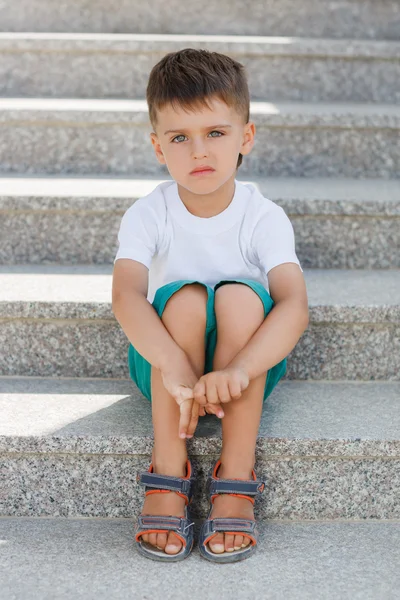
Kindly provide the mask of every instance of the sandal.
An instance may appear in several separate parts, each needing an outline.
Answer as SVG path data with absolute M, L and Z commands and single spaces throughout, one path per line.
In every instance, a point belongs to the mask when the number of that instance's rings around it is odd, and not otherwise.
M 139 515 L 134 532 L 138 551 L 143 555 L 153 560 L 173 562 L 185 559 L 190 553 L 193 547 L 194 535 L 193 528 L 194 522 L 190 516 L 188 506 L 192 500 L 192 492 L 194 477 L 191 461 L 187 459 L 187 473 L 185 477 L 177 477 L 155 474 L 151 463 L 148 470 L 137 475 L 137 482 L 145 486 L 145 495 L 157 493 L 167 493 L 173 491 L 186 500 L 185 517 L 150 515 Z M 183 546 L 179 553 L 171 555 L 140 539 L 143 534 L 152 533 L 165 533 L 173 530 L 182 542 Z
M 218 478 L 217 473 L 222 461 L 217 460 L 211 470 L 207 482 L 207 492 L 211 499 L 211 504 L 209 513 L 207 519 L 202 525 L 199 536 L 199 548 L 201 556 L 213 562 L 225 563 L 234 562 L 246 559 L 256 551 L 259 534 L 255 520 L 236 518 L 218 518 L 210 519 L 213 503 L 218 494 L 224 494 L 236 496 L 248 499 L 254 504 L 255 500 L 251 496 L 257 496 L 263 493 L 265 486 L 265 482 L 258 480 L 254 470 L 252 472 L 253 480 L 232 479 L 232 480 Z M 218 532 L 222 532 L 234 535 L 241 534 L 248 536 L 251 540 L 251 544 L 244 548 L 230 552 L 215 553 L 209 548 L 208 543 L 216 536 Z

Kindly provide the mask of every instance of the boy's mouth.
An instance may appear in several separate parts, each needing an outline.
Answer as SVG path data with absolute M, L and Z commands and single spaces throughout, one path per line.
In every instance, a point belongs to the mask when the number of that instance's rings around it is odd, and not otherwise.
M 205 175 L 214 172 L 214 169 L 211 167 L 204 165 L 205 166 L 200 166 L 193 170 L 190 174 L 193 175 Z

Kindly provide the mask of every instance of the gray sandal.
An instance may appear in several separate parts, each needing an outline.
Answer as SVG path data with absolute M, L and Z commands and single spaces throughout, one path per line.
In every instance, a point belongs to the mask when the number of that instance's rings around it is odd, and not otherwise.
M 145 485 L 145 495 L 170 491 L 175 492 L 186 500 L 185 517 L 150 515 L 139 515 L 134 531 L 138 552 L 148 558 L 159 561 L 174 562 L 185 559 L 190 553 L 193 547 L 194 535 L 193 529 L 194 525 L 188 507 L 192 500 L 192 491 L 194 480 L 194 474 L 190 460 L 187 460 L 187 472 L 186 477 L 177 477 L 154 474 L 152 462 L 147 472 L 138 473 L 137 480 L 140 484 Z M 182 542 L 183 546 L 179 553 L 171 555 L 140 539 L 143 534 L 152 533 L 165 533 L 172 530 Z
M 251 496 L 256 497 L 263 493 L 265 486 L 265 482 L 258 480 L 254 470 L 252 471 L 253 480 L 241 480 L 236 479 L 230 480 L 217 478 L 217 473 L 221 464 L 221 460 L 217 460 L 211 470 L 207 482 L 207 491 L 211 499 L 211 505 L 207 519 L 202 525 L 199 536 L 199 547 L 200 555 L 213 562 L 226 563 L 240 561 L 246 559 L 253 554 L 256 550 L 258 542 L 259 534 L 255 520 L 235 518 L 218 518 L 210 519 L 213 504 L 215 497 L 219 494 L 225 494 L 243 497 L 249 500 L 254 504 L 254 500 Z M 216 536 L 218 532 L 223 532 L 235 535 L 239 534 L 250 537 L 251 541 L 250 545 L 244 548 L 230 552 L 215 553 L 209 548 L 208 544 L 212 538 Z

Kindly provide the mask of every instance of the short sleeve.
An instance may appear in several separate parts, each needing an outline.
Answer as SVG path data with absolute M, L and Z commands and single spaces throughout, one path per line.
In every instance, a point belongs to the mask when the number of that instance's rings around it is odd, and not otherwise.
M 119 247 L 115 258 L 114 263 L 119 259 L 124 258 L 135 260 L 143 264 L 149 269 L 153 257 L 157 250 L 158 238 L 158 225 L 156 216 L 153 209 L 140 200 L 137 200 L 125 213 L 122 218 L 118 234 Z
M 279 205 L 274 205 L 274 208 L 263 215 L 259 220 L 254 230 L 252 238 L 252 249 L 259 264 L 266 274 L 274 267 L 284 263 L 297 263 L 303 273 L 303 270 L 295 251 L 295 239 L 293 227 L 290 220 L 283 209 Z

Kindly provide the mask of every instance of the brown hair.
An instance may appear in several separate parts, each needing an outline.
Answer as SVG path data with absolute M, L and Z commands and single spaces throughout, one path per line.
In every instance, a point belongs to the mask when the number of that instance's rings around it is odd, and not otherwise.
M 225 55 L 215 52 L 188 48 L 179 51 L 167 54 L 153 67 L 149 77 L 146 94 L 151 124 L 155 128 L 157 121 L 157 110 L 162 108 L 169 103 L 173 106 L 177 105 L 186 110 L 198 106 L 210 107 L 207 100 L 214 95 L 236 110 L 248 123 L 250 114 L 250 101 L 248 85 L 244 66 L 240 63 Z M 241 165 L 243 156 L 239 154 L 237 168 Z

